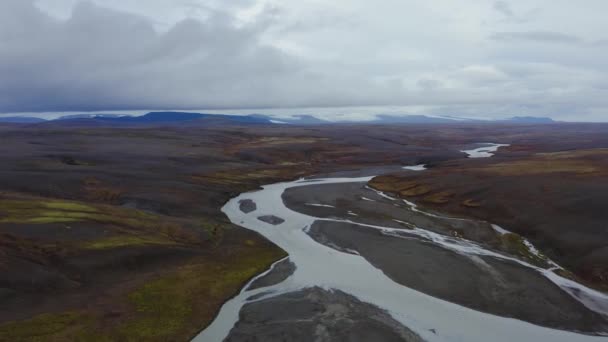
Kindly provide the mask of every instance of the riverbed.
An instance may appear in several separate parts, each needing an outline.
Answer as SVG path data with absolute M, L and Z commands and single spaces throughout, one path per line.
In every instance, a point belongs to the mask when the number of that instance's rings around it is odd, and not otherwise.
M 413 205 L 365 187 L 371 176 L 310 179 L 267 185 L 258 191 L 242 194 L 228 202 L 222 210 L 234 224 L 256 231 L 286 251 L 293 267 L 265 286 L 249 286 L 274 273 L 275 266 L 246 285 L 241 293 L 226 303 L 214 321 L 194 341 L 240 341 L 242 336 L 259 337 L 259 341 L 286 340 L 309 340 L 318 334 L 319 340 L 353 340 L 352 336 L 335 335 L 336 322 L 358 322 L 347 329 L 372 332 L 375 340 L 439 341 L 605 341 L 607 299 L 604 295 L 555 274 L 555 264 L 537 265 L 491 248 L 493 240 L 505 233 L 489 223 L 442 217 L 439 213 L 426 213 Z M 421 172 L 422 166 L 415 166 L 411 172 Z M 363 318 L 355 313 L 366 312 Z M 241 207 L 248 202 L 246 210 Z

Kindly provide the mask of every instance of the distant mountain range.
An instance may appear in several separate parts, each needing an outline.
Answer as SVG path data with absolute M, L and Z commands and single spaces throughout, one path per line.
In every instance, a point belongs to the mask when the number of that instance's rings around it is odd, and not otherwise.
M 13 117 L 0 117 L 0 122 L 11 123 L 35 123 L 46 122 L 47 120 L 35 117 L 23 117 L 15 116 Z
M 120 125 L 146 125 L 169 124 L 178 124 L 187 123 L 193 125 L 214 125 L 231 124 L 235 125 L 240 124 L 244 125 L 259 124 L 273 124 L 272 120 L 252 115 L 231 115 L 176 112 L 151 112 L 141 116 L 106 114 L 79 114 L 64 116 L 50 120 L 46 120 L 38 118 L 24 117 L 0 117 L 0 122 L 13 123 L 47 124 L 62 125 L 74 124 L 109 125 L 113 126 Z
M 505 121 L 517 123 L 556 123 L 553 119 L 545 117 L 536 117 L 526 116 L 522 116 L 520 117 L 514 117 Z
M 152 112 L 141 116 L 130 116 L 108 117 L 107 116 L 97 117 L 94 119 L 101 121 L 117 123 L 153 124 L 164 123 L 178 123 L 187 122 L 202 123 L 199 121 L 203 121 L 216 123 L 239 124 L 271 124 L 271 120 L 256 117 L 251 115 L 232 115 L 210 114 L 191 113 L 181 112 Z
M 254 124 L 261 125 L 278 125 L 282 124 L 297 125 L 321 125 L 343 123 L 356 124 L 360 123 L 373 124 L 461 124 L 465 123 L 488 124 L 502 123 L 507 124 L 545 124 L 556 123 L 551 118 L 541 117 L 518 116 L 509 119 L 495 120 L 472 119 L 444 116 L 406 115 L 378 114 L 374 120 L 357 122 L 349 121 L 340 121 L 336 122 L 320 119 L 312 115 L 297 115 L 287 118 L 279 118 L 262 114 L 238 115 L 210 114 L 166 111 L 168 112 L 151 112 L 140 116 L 109 114 L 80 114 L 63 116 L 53 120 L 46 120 L 34 117 L 0 117 L 0 122 L 23 124 L 44 124 L 51 123 L 55 124 L 110 125 L 151 125 L 166 124 L 211 125 L 250 125 Z
M 520 117 L 518 116 L 506 119 L 492 120 L 474 119 L 445 116 L 406 115 L 406 116 L 380 114 L 376 116 L 376 119 L 370 122 L 381 124 L 444 124 L 467 123 L 492 124 L 498 123 L 513 124 L 542 124 L 556 123 L 553 119 L 546 117 Z
M 463 122 L 469 122 L 470 120 L 456 118 L 440 117 L 433 117 L 422 115 L 411 115 L 405 116 L 391 115 L 381 114 L 376 116 L 376 119 L 371 122 L 381 124 L 385 123 L 388 124 L 446 124 Z

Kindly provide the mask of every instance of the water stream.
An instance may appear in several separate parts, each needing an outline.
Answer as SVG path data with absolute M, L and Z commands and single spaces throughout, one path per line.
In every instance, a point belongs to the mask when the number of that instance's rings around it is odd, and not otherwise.
M 223 340 L 238 320 L 239 311 L 246 303 L 317 285 L 326 289 L 338 289 L 386 310 L 398 321 L 428 341 L 562 341 L 566 342 L 587 341 L 607 341 L 606 337 L 585 335 L 542 327 L 514 319 L 501 317 L 480 312 L 430 296 L 408 288 L 395 282 L 359 255 L 342 252 L 317 243 L 305 232 L 318 218 L 296 212 L 287 208 L 283 202 L 282 193 L 289 188 L 316 185 L 344 183 L 367 183 L 372 177 L 355 178 L 332 178 L 294 181 L 264 186 L 262 190 L 242 194 L 228 202 L 222 210 L 234 224 L 256 231 L 286 251 L 290 259 L 297 267 L 293 275 L 281 283 L 273 286 L 249 291 L 246 286 L 242 292 L 225 304 L 212 324 L 193 340 L 197 342 L 214 342 Z M 486 249 L 472 242 L 448 237 L 420 229 L 410 233 L 432 241 L 440 246 L 473 255 L 489 255 L 499 258 L 507 257 Z M 571 288 L 580 298 L 594 303 L 608 303 L 606 296 L 567 279 L 562 278 L 550 271 L 541 269 L 513 258 L 518 263 L 538 270 L 563 288 Z M 240 200 L 253 200 L 257 205 L 257 210 L 249 213 L 240 210 L 239 205 Z M 282 224 L 274 225 L 260 221 L 257 217 L 271 215 L 285 219 Z M 389 233 L 396 233 L 397 229 L 379 226 L 365 225 Z M 597 310 L 606 309 L 599 304 Z M 357 224 L 347 220 L 336 220 Z

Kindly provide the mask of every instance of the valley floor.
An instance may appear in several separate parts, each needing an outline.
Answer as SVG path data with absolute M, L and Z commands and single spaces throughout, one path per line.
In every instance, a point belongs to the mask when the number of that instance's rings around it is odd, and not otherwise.
M 605 204 L 607 125 L 390 126 L 276 127 L 155 127 L 125 128 L 33 125 L 0 125 L 2 165 L 0 181 L 0 340 L 184 341 L 193 337 L 211 323 L 228 299 L 239 294 L 248 281 L 291 252 L 226 217 L 220 210 L 230 199 L 264 185 L 309 176 L 355 177 L 384 174 L 368 184 L 400 200 L 389 200 L 360 184 L 316 185 L 288 190 L 282 197 L 292 210 L 324 219 L 335 217 L 365 224 L 411 231 L 406 222 L 428 228 L 431 232 L 467 239 L 540 268 L 546 260 L 531 252 L 522 241 L 529 241 L 549 258 L 565 268 L 560 274 L 599 290 L 605 290 L 608 241 L 605 233 Z M 475 310 L 524 320 L 543 326 L 591 333 L 603 330 L 603 318 L 531 270 L 526 271 L 487 256 L 468 259 L 407 238 L 389 239 L 368 226 L 322 221 L 309 228 L 314 244 L 347 256 L 357 254 L 390 281 Z M 334 294 L 313 287 L 285 297 L 308 307 L 299 318 L 316 322 L 328 322 L 327 310 L 338 310 L 335 317 L 355 321 L 388 340 L 420 337 L 438 330 L 430 325 L 424 333 L 404 325 L 397 330 L 395 318 L 365 301 L 355 302 L 349 290 Z M 402 200 L 417 204 L 422 210 L 495 223 L 515 234 L 505 236 L 483 224 L 466 224 L 422 215 Z M 460 151 L 476 148 L 479 141 L 506 143 L 492 158 L 473 160 Z M 283 275 L 257 283 L 257 292 L 285 282 L 286 275 L 299 271 L 281 265 Z M 248 321 L 236 326 L 234 341 L 255 327 L 257 308 L 250 308 Z M 266 223 L 278 229 L 286 218 L 266 212 Z M 403 170 L 401 166 L 425 164 L 429 169 L 423 172 Z M 429 270 L 445 269 L 441 281 L 429 276 Z M 329 337 L 337 326 L 339 318 L 328 326 Z M 357 315 L 365 309 L 374 321 Z M 433 261 L 419 256 L 426 253 L 434 255 Z M 441 286 L 442 282 L 459 283 L 451 287 Z M 537 287 L 522 286 L 533 279 Z
M 514 242 L 523 239 L 486 222 L 448 217 L 425 212 L 412 205 L 366 187 L 367 177 L 314 179 L 269 185 L 260 191 L 243 194 L 226 205 L 224 210 L 232 221 L 262 234 L 288 252 L 296 270 L 289 278 L 261 289 L 246 288 L 223 308 L 213 324 L 194 341 L 222 340 L 225 336 L 230 341 L 275 341 L 311 338 L 323 341 L 345 341 L 358 340 L 335 327 L 351 324 L 351 330 L 365 329 L 375 335 L 376 328 L 392 332 L 379 340 L 419 341 L 465 340 L 470 341 L 509 340 L 535 341 L 541 338 L 556 341 L 590 341 L 599 339 L 579 333 L 604 335 L 607 331 L 608 296 L 559 275 L 558 266 L 526 242 L 514 249 Z M 353 319 L 345 313 L 357 305 L 358 299 L 377 306 L 373 321 Z M 341 304 L 332 303 L 332 296 L 320 294 L 314 287 L 326 289 L 340 298 L 342 291 L 357 298 Z M 260 216 L 270 214 L 282 220 L 278 223 L 262 221 Z M 256 203 L 256 210 L 243 210 L 241 203 Z M 383 311 L 396 319 L 398 324 L 381 318 Z M 515 318 L 533 325 L 496 316 Z M 474 236 L 474 242 L 461 236 Z M 574 334 L 553 329 L 579 332 Z

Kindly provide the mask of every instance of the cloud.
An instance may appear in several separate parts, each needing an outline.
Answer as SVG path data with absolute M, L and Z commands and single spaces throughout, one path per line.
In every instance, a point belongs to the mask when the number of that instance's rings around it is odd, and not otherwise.
M 336 113 L 339 106 L 414 107 L 423 106 L 491 116 L 502 112 L 490 109 L 512 107 L 538 110 L 542 115 L 572 111 L 598 116 L 608 105 L 608 90 L 603 86 L 608 78 L 608 64 L 603 57 L 608 53 L 604 34 L 606 1 L 590 0 L 586 7 L 567 2 L 551 5 L 521 0 L 495 1 L 481 7 L 479 0 L 446 1 L 383 0 L 384 7 L 365 0 L 334 0 L 330 2 L 311 0 L 147 0 L 144 6 L 140 0 L 61 0 L 45 1 L 23 0 L 0 0 L 0 112 L 109 111 L 114 110 L 131 111 L 151 109 L 204 110 L 315 107 L 333 107 L 327 113 Z
M 425 90 L 429 90 L 441 88 L 444 84 L 440 81 L 432 78 L 422 78 L 417 81 L 417 85 L 421 88 Z
M 332 65 L 330 71 L 303 63 L 299 58 L 263 41 L 262 37 L 267 26 L 255 20 L 249 23 L 236 23 L 234 17 L 222 11 L 215 11 L 205 20 L 185 19 L 176 23 L 166 31 L 158 32 L 151 20 L 146 17 L 102 7 L 90 2 L 82 2 L 75 6 L 69 18 L 65 20 L 55 19 L 33 5 L 32 1 L 6 0 L 0 4 L 0 25 L 2 52 L 0 59 L 0 112 L 96 111 L 150 109 L 200 109 L 329 106 L 380 104 L 392 102 L 401 95 L 400 79 L 374 79 L 344 67 Z
M 593 45 L 601 47 L 607 47 L 608 45 L 608 39 L 601 39 L 594 42 L 593 41 Z
M 514 17 L 515 15 L 510 6 L 506 1 L 495 1 L 493 5 L 493 8 L 497 11 L 505 16 L 510 17 Z
M 582 39 L 576 36 L 557 32 L 547 31 L 525 31 L 523 32 L 497 32 L 491 35 L 490 38 L 496 41 L 515 42 L 549 43 L 576 44 L 583 43 Z
M 284 85 L 301 77 L 297 60 L 277 49 L 260 43 L 260 27 L 254 24 L 237 28 L 229 16 L 217 13 L 205 21 L 190 19 L 180 21 L 166 32 L 158 33 L 149 19 L 140 16 L 104 8 L 87 2 L 78 4 L 67 21 L 53 19 L 32 5 L 32 1 L 4 0 L 0 8 L 0 43 L 2 50 L 0 57 L 0 110 L 5 111 L 133 109 L 137 108 L 214 107 L 268 104 L 268 93 L 275 94 L 282 101 Z
M 492 65 L 471 65 L 462 68 L 454 72 L 453 75 L 454 77 L 470 84 L 481 86 L 487 86 L 488 84 L 505 81 L 509 79 L 509 76 L 504 73 L 503 71 Z

